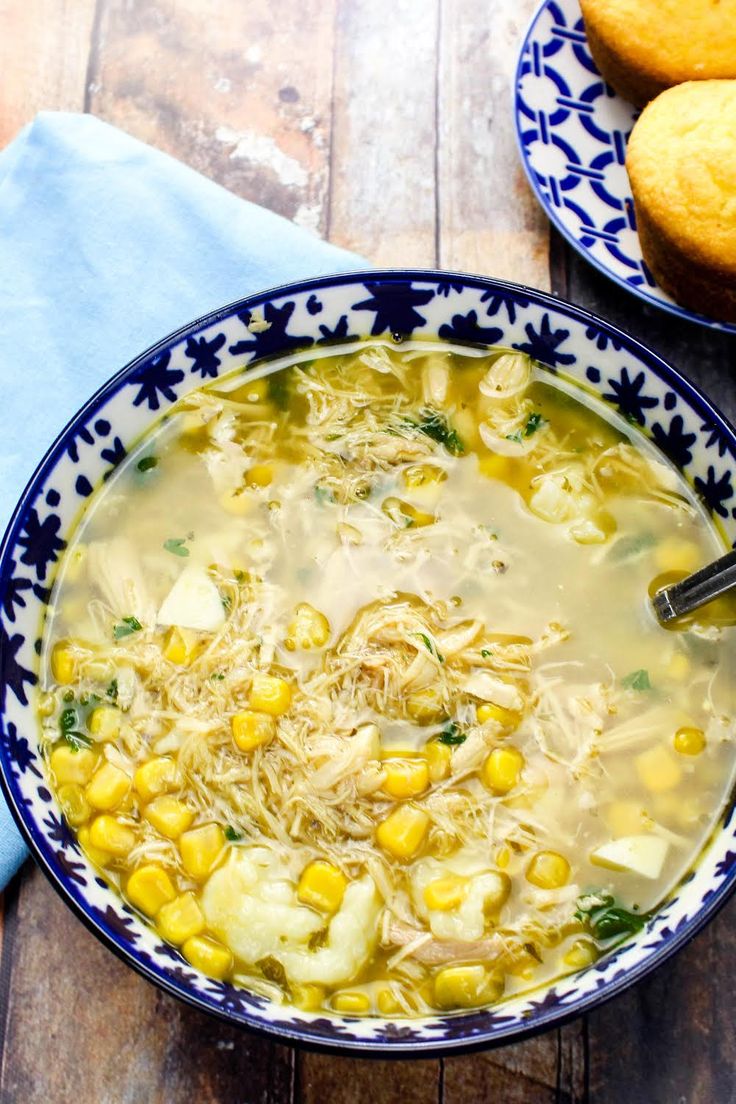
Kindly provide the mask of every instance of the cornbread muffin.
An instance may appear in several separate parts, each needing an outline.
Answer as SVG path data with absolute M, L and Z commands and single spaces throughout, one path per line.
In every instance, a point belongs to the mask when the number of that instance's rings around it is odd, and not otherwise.
M 668 87 L 691 80 L 736 78 L 736 0 L 581 0 L 587 38 L 594 59 L 603 77 L 621 96 L 639 106 L 643 106 Z
M 736 322 L 736 81 L 691 81 L 665 91 L 647 106 L 630 134 L 626 163 L 633 194 L 643 256 L 658 284 L 680 304 L 722 321 Z

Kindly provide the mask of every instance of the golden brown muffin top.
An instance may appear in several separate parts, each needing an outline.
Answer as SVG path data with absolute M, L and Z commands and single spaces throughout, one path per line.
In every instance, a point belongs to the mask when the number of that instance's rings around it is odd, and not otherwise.
M 736 277 L 736 81 L 693 81 L 666 90 L 646 107 L 634 128 L 629 143 L 626 162 L 637 203 L 643 205 L 659 230 L 692 257 Z
M 580 0 L 584 19 L 594 24 L 598 33 L 617 53 L 628 57 L 632 67 L 649 74 L 663 84 L 671 84 L 696 79 L 727 78 L 736 77 L 736 0 Z

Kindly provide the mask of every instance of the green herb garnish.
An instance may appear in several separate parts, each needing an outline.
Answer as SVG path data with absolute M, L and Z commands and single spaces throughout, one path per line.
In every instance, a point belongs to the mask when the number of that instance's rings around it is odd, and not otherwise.
M 524 427 L 516 431 L 512 434 L 506 435 L 506 439 L 517 443 L 521 443 L 523 439 L 527 438 L 533 435 L 542 425 L 546 424 L 544 419 L 540 413 L 535 412 L 530 414 Z
M 450 426 L 446 418 L 439 412 L 431 408 L 426 408 L 421 411 L 419 423 L 407 419 L 408 424 L 412 425 L 425 435 L 442 445 L 453 455 L 457 456 L 463 454 L 465 450 L 463 443 L 457 432 Z
M 116 640 L 124 638 L 142 630 L 142 625 L 135 616 L 130 616 L 122 619 L 122 621 L 115 624 L 113 628 L 113 635 Z
M 230 611 L 232 604 L 232 600 L 230 596 L 226 594 L 224 595 L 220 594 L 222 606 L 226 611 Z
M 170 538 L 163 542 L 164 549 L 173 554 L 182 557 L 188 557 L 190 553 L 189 549 L 185 547 L 185 543 L 188 538 Z
M 459 726 L 456 722 L 449 722 L 439 734 L 437 738 L 440 743 L 450 746 L 456 746 L 462 744 L 467 738 L 466 734 L 462 732 Z
M 652 688 L 648 672 L 646 669 L 638 669 L 623 677 L 621 681 L 622 686 L 626 689 L 631 689 L 637 691 L 650 691 Z
M 432 655 L 437 659 L 439 663 L 444 663 L 444 656 L 437 650 L 436 646 L 429 636 L 423 632 L 419 632 L 414 634 L 420 638 L 428 651 Z
M 316 485 L 314 491 L 315 498 L 320 505 L 324 505 L 326 503 L 331 503 L 335 501 L 333 493 L 329 488 L 320 485 Z
M 636 558 L 644 551 L 656 543 L 656 539 L 652 533 L 642 533 L 644 534 L 626 536 L 619 539 L 611 546 L 607 559 L 615 563 L 624 562 Z
M 481 649 L 481 657 L 486 658 L 488 658 L 492 656 L 492 651 L 489 649 Z
M 142 473 L 148 472 L 156 467 L 158 463 L 157 457 L 152 456 L 148 456 L 139 460 L 137 464 L 137 469 Z
M 583 923 L 594 938 L 601 941 L 606 941 L 617 936 L 633 934 L 641 930 L 645 925 L 649 917 L 647 913 L 632 912 L 616 904 L 615 899 L 611 894 L 601 892 L 588 894 L 578 899 L 575 917 Z
M 268 387 L 268 397 L 279 410 L 286 410 L 289 405 L 289 374 L 282 369 L 273 373 L 267 377 Z
M 224 673 L 216 672 L 211 675 L 211 679 L 219 681 L 224 680 L 225 676 Z
M 68 690 L 63 693 L 62 698 L 63 701 L 68 703 L 74 701 L 74 694 L 72 690 Z
M 106 694 L 113 702 L 117 702 L 118 692 L 118 682 L 117 678 L 113 678 L 110 683 L 106 690 Z
M 232 826 L 228 825 L 225 829 L 224 832 L 226 839 L 231 842 L 236 842 L 242 838 L 242 834 L 238 833 Z
M 62 711 L 59 717 L 59 726 L 62 737 L 69 745 L 73 752 L 77 752 L 81 747 L 87 748 L 91 747 L 92 742 L 90 738 L 76 729 L 80 719 L 75 708 L 67 708 Z

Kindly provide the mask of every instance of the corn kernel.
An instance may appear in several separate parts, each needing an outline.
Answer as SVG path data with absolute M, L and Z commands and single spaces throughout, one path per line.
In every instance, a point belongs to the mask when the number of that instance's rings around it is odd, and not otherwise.
M 268 713 L 247 710 L 235 714 L 231 719 L 231 726 L 234 743 L 242 751 L 250 751 L 259 746 L 266 745 L 272 741 L 276 731 L 276 724 L 273 716 Z
M 505 794 L 511 791 L 517 784 L 524 764 L 524 757 L 516 748 L 512 747 L 494 748 L 484 762 L 481 773 L 482 779 L 487 788 L 496 794 Z
M 290 708 L 292 692 L 289 684 L 281 678 L 260 673 L 256 673 L 253 677 L 249 695 L 249 702 L 251 709 L 278 716 L 286 712 Z
M 136 834 L 131 828 L 108 814 L 102 814 L 93 820 L 89 829 L 89 841 L 92 846 L 115 856 L 121 857 L 127 855 L 136 844 Z
M 672 656 L 667 667 L 667 674 L 672 678 L 678 681 L 685 681 L 691 670 L 691 663 L 687 656 L 681 652 L 675 652 Z
M 434 465 L 426 464 L 417 464 L 405 469 L 402 474 L 403 483 L 407 488 L 416 489 L 422 488 L 439 484 L 447 480 L 447 472 L 443 469 Z
M 266 463 L 260 463 L 252 466 L 246 473 L 246 482 L 251 486 L 264 488 L 271 484 L 274 478 L 274 470 L 273 465 Z
M 382 786 L 383 791 L 390 796 L 399 799 L 414 797 L 424 792 L 429 787 L 429 769 L 426 760 L 422 759 L 388 761 L 385 767 L 385 779 Z
M 296 607 L 295 614 L 289 624 L 285 645 L 290 650 L 303 649 L 307 650 L 316 647 L 321 647 L 328 641 L 330 630 L 329 620 L 323 614 L 307 603 L 301 603 Z
M 419 725 L 426 725 L 438 722 L 446 717 L 445 703 L 442 694 L 434 687 L 430 686 L 412 692 L 405 698 L 405 706 L 408 716 Z
M 205 926 L 205 921 L 193 892 L 186 892 L 161 907 L 157 917 L 157 926 L 164 939 L 176 944 L 181 944 L 202 932 Z
M 620 800 L 609 804 L 603 812 L 603 818 L 614 838 L 639 834 L 647 830 L 648 826 L 646 814 L 640 803 L 634 801 Z
M 682 770 L 680 766 L 663 745 L 659 744 L 650 748 L 636 757 L 635 762 L 636 770 L 641 783 L 653 793 L 659 793 L 677 786 L 682 778 Z
M 111 853 L 96 847 L 90 842 L 90 831 L 88 827 L 84 826 L 78 830 L 77 837 L 82 849 L 92 863 L 100 867 L 105 866 L 111 857 Z
M 431 782 L 436 783 L 448 777 L 451 771 L 452 748 L 437 739 L 431 739 L 425 746 L 425 755 Z
M 581 969 L 595 962 L 599 956 L 599 952 L 593 943 L 587 940 L 576 940 L 564 955 L 563 960 L 565 964 L 573 969 Z
M 494 1002 L 499 999 L 503 992 L 503 980 L 495 975 L 489 974 L 482 965 L 465 965 L 448 967 L 439 971 L 434 979 L 434 1001 L 441 1009 L 470 1008 Z
M 67 821 L 71 826 L 78 827 L 90 817 L 91 810 L 81 787 L 75 783 L 68 783 L 59 787 L 57 793 L 60 805 Z
M 562 887 L 568 882 L 570 874 L 570 866 L 566 858 L 557 852 L 549 851 L 540 851 L 532 859 L 526 871 L 526 877 L 529 882 L 542 889 L 554 889 Z
M 181 801 L 169 795 L 163 795 L 154 799 L 144 810 L 144 816 L 154 828 L 169 839 L 176 839 L 190 826 L 195 814 Z
M 189 963 L 197 970 L 209 977 L 220 980 L 227 976 L 233 965 L 233 957 L 229 950 L 220 943 L 206 936 L 194 935 L 187 939 L 182 946 L 182 953 Z
M 702 753 L 706 745 L 705 733 L 699 728 L 688 726 L 683 726 L 676 731 L 674 738 L 674 746 L 676 751 L 681 754 L 691 756 L 696 756 Z
M 60 641 L 53 647 L 51 654 L 51 671 L 54 679 L 58 684 L 67 685 L 74 681 L 76 666 L 75 660 L 68 642 Z
M 298 899 L 303 903 L 325 912 L 332 913 L 336 912 L 340 907 L 347 884 L 347 880 L 344 874 L 331 863 L 323 860 L 314 860 L 303 870 L 298 884 L 297 893 Z
M 502 845 L 496 850 L 495 863 L 498 868 L 502 870 L 506 870 L 511 862 L 511 849 L 504 845 Z
M 147 761 L 136 769 L 133 780 L 135 788 L 143 800 L 147 802 L 160 795 L 177 788 L 179 781 L 176 763 L 172 759 L 165 757 L 156 757 Z
M 385 820 L 380 823 L 376 830 L 376 839 L 381 848 L 399 860 L 406 861 L 414 857 L 422 846 L 429 827 L 430 819 L 427 813 L 413 805 L 405 804 L 394 809 Z
M 87 783 L 91 777 L 97 764 L 98 756 L 94 751 L 84 748 L 76 750 L 71 747 L 61 746 L 53 751 L 50 758 L 50 766 L 57 784 L 72 783 L 83 785 Z
M 449 911 L 461 904 L 465 897 L 468 882 L 467 878 L 452 874 L 448 874 L 427 884 L 424 889 L 423 896 L 427 908 L 445 911 Z
M 291 995 L 293 1003 L 298 1007 L 306 1011 L 315 1011 L 322 1007 L 325 997 L 325 991 L 321 985 L 307 983 L 305 984 L 296 984 L 291 986 Z
M 110 706 L 99 706 L 91 711 L 87 721 L 87 726 L 90 732 L 98 742 L 111 742 L 116 740 L 120 734 L 121 722 L 121 716 L 120 711 Z
M 478 464 L 479 472 L 486 477 L 504 481 L 508 481 L 511 471 L 511 459 L 498 455 L 492 455 L 480 459 Z
M 225 837 L 222 829 L 217 823 L 209 823 L 185 832 L 180 836 L 179 847 L 184 868 L 192 878 L 201 880 L 208 876 L 223 850 L 225 843 Z
M 150 917 L 154 917 L 162 906 L 174 900 L 176 892 L 169 876 L 161 866 L 153 863 L 142 865 L 129 876 L 126 888 L 126 895 L 132 904 Z
M 370 1010 L 370 1000 L 366 993 L 358 992 L 346 991 L 334 995 L 332 999 L 332 1008 L 336 1011 L 348 1015 L 362 1015 L 367 1014 Z
M 131 785 L 131 779 L 124 771 L 111 762 L 105 761 L 98 769 L 92 777 L 86 788 L 86 798 L 91 805 L 100 810 L 111 810 L 118 806 L 129 793 Z
M 703 564 L 703 556 L 698 547 L 694 542 L 678 537 L 670 537 L 661 541 L 654 550 L 654 562 L 662 572 L 675 571 L 680 571 L 690 574 Z
M 436 520 L 433 514 L 423 511 L 406 502 L 394 497 L 388 497 L 382 504 L 382 510 L 399 528 L 418 527 L 423 527 L 433 524 Z
M 513 732 L 519 725 L 521 720 L 521 716 L 518 712 L 507 709 L 494 703 L 483 703 L 477 707 L 476 713 L 477 719 L 479 724 L 483 724 L 491 720 L 498 722 L 503 728 Z
M 199 650 L 199 635 L 193 630 L 173 626 L 167 632 L 164 639 L 163 656 L 175 665 L 184 666 L 191 664 Z
M 394 995 L 390 988 L 385 988 L 378 991 L 376 998 L 376 1004 L 379 1012 L 385 1016 L 394 1016 L 403 1012 L 402 1007 Z

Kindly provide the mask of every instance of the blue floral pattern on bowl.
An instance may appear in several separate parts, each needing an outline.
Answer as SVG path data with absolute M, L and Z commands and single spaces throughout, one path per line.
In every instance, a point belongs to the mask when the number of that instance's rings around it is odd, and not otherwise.
M 641 933 L 604 960 L 540 992 L 503 1002 L 491 1010 L 408 1021 L 308 1013 L 280 1005 L 197 973 L 104 883 L 80 850 L 48 786 L 38 748 L 38 727 L 32 698 L 39 678 L 40 630 L 54 571 L 81 506 L 151 422 L 190 390 L 238 366 L 251 366 L 263 357 L 362 335 L 436 338 L 501 344 L 523 350 L 588 387 L 634 420 L 685 473 L 731 542 L 736 538 L 736 435 L 724 418 L 689 382 L 637 341 L 585 311 L 537 291 L 483 278 L 421 271 L 392 271 L 329 277 L 287 286 L 236 303 L 182 328 L 127 366 L 86 403 L 44 457 L 15 511 L 0 549 L 0 779 L 7 800 L 36 858 L 60 894 L 99 938 L 148 979 L 195 1006 L 283 1039 L 346 1051 L 379 1051 L 392 1054 L 453 1051 L 493 1045 L 550 1026 L 582 1012 L 632 983 L 684 943 L 719 907 L 736 883 L 736 826 L 730 814 L 705 850 L 697 869 Z M 270 326 L 255 333 L 248 328 L 256 309 Z
M 578 0 L 544 0 L 531 22 L 521 47 L 515 80 L 514 109 L 517 139 L 526 175 L 546 214 L 570 244 L 586 259 L 614 281 L 643 300 L 679 316 L 718 329 L 736 333 L 736 325 L 720 323 L 677 305 L 655 282 L 644 261 L 636 229 L 634 206 L 625 161 L 626 143 L 639 112 L 603 82 L 588 48 Z

